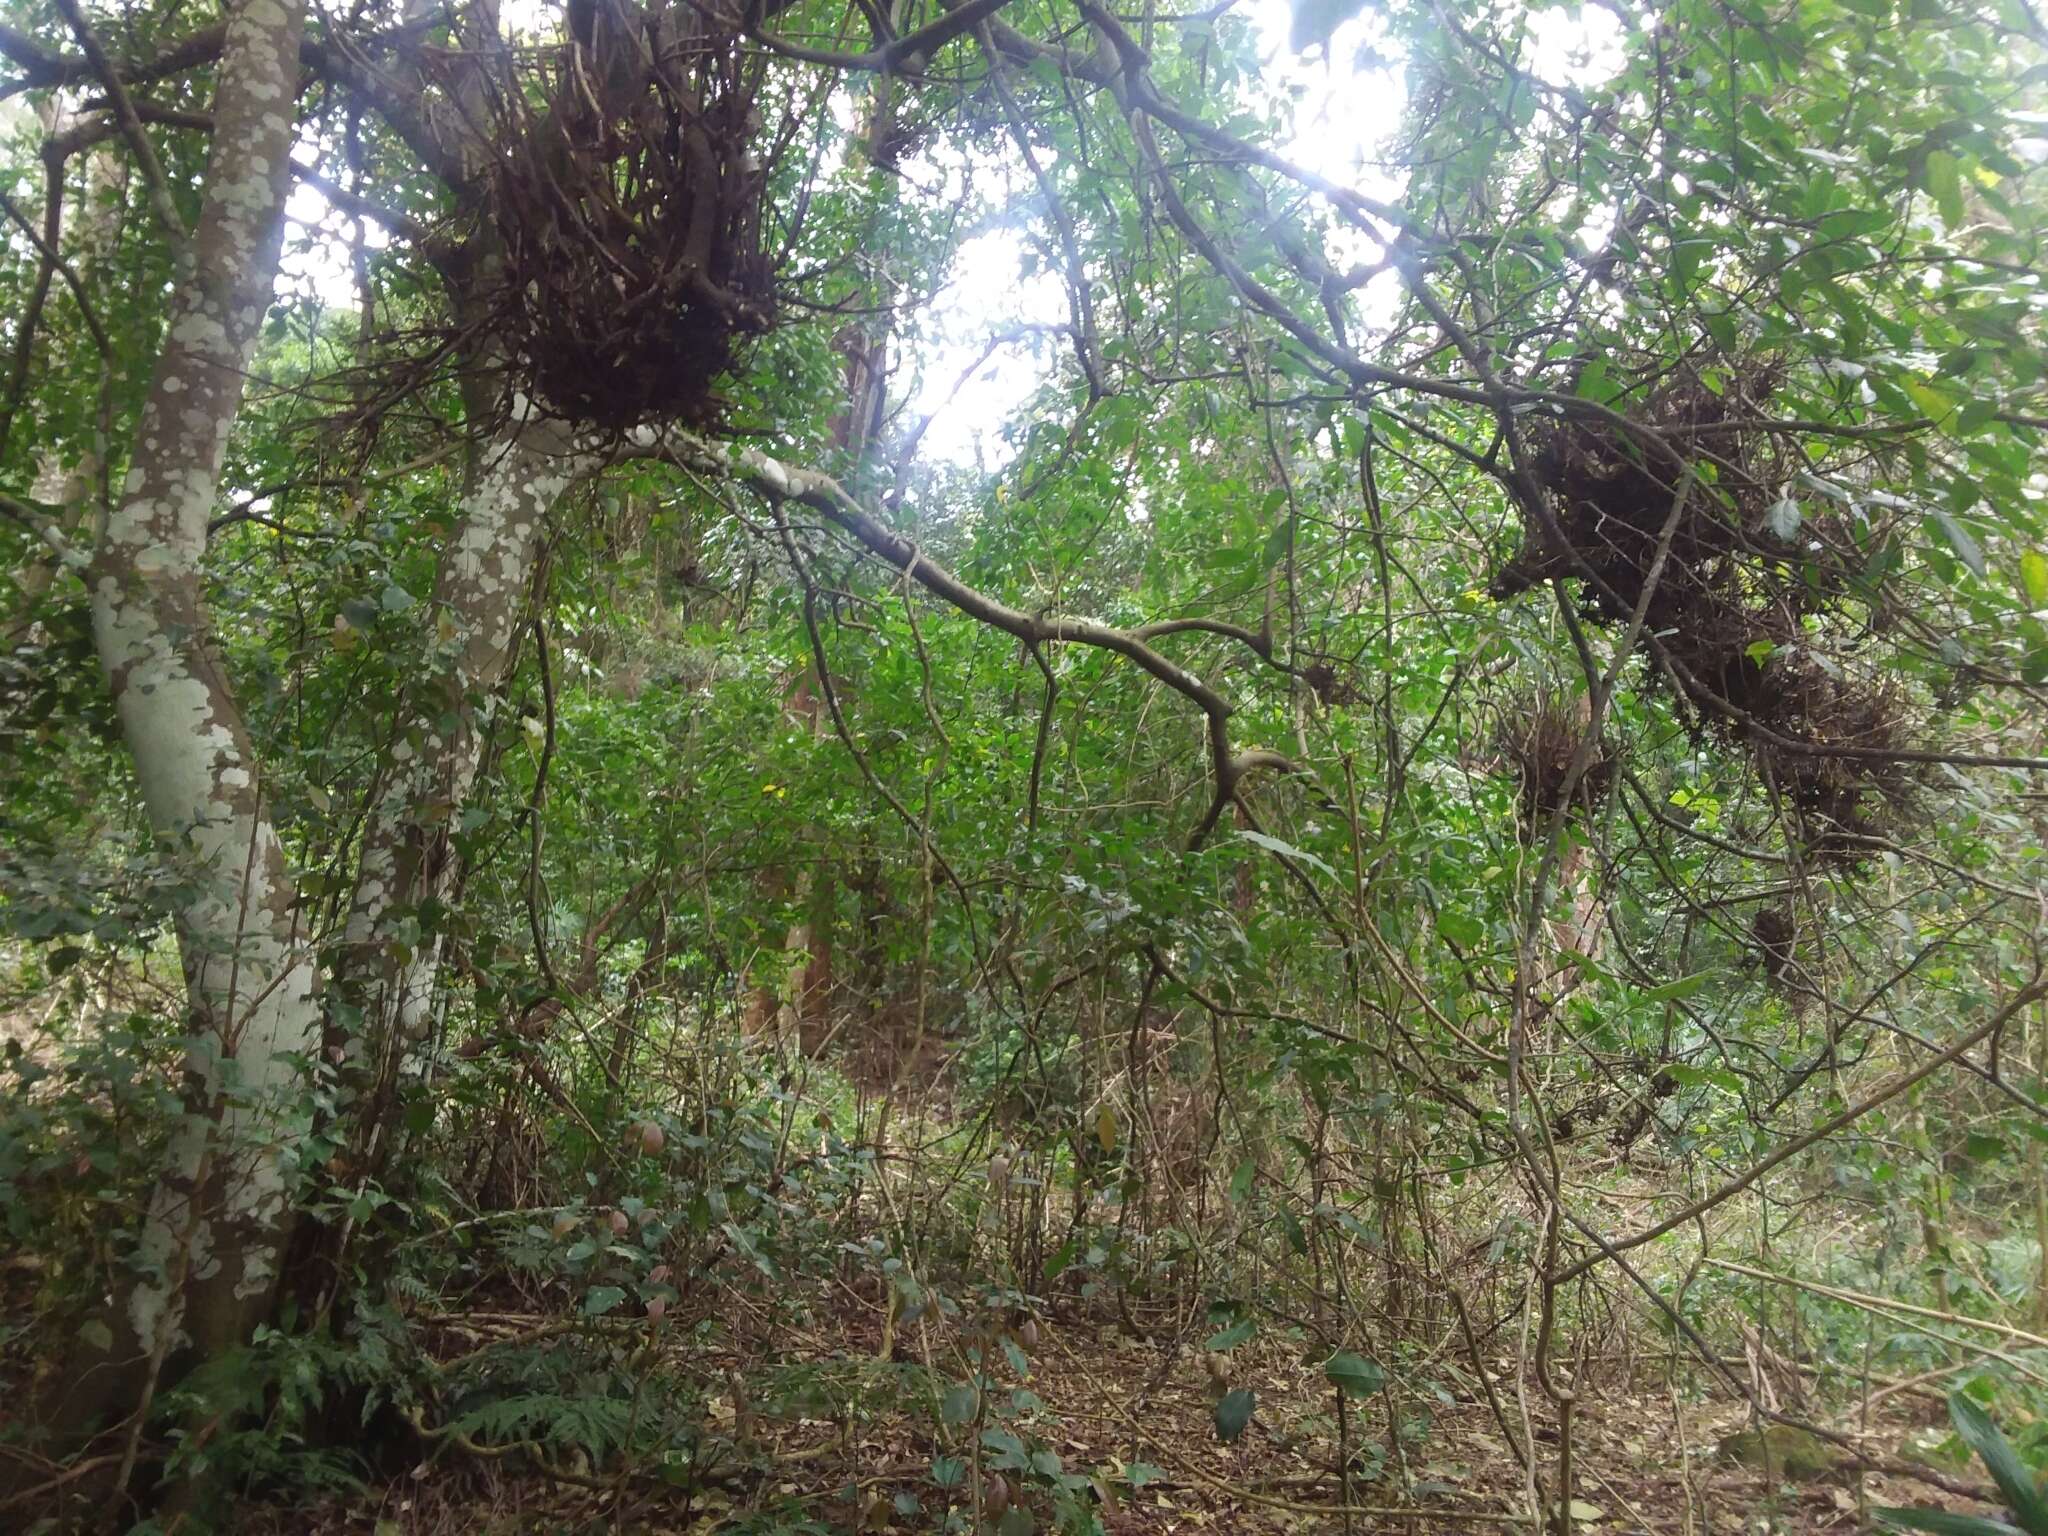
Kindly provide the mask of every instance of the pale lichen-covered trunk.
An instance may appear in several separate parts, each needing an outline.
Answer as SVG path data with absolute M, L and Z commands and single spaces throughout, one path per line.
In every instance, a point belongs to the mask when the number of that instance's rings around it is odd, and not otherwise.
M 453 533 L 436 574 L 429 674 L 399 699 L 384 771 L 367 809 L 337 975 L 333 1043 L 346 1053 L 356 1162 L 366 1178 L 377 1177 L 392 1152 L 385 1134 L 398 1084 L 428 1033 L 443 951 L 441 936 L 427 916 L 448 892 L 455 865 L 453 840 L 479 773 L 499 692 L 507 678 L 549 511 L 571 483 L 601 464 L 564 424 L 546 419 L 530 400 L 515 396 L 497 431 L 477 442 Z M 461 166 L 471 179 L 485 175 L 497 152 L 473 127 L 488 120 L 479 75 L 464 74 L 456 88 L 464 110 L 450 119 L 418 118 L 413 127 L 431 141 L 431 162 Z M 479 320 L 489 313 L 492 288 L 502 277 L 498 253 L 484 233 L 450 277 L 448 298 L 458 317 Z M 476 420 L 493 416 L 505 362 L 486 349 L 468 362 L 463 383 L 466 410 Z M 463 12 L 466 45 L 480 55 L 502 46 L 494 7 Z M 412 88 L 425 89 L 424 71 Z
M 166 1357 L 185 1344 L 202 1356 L 238 1342 L 273 1298 L 303 1115 L 302 1063 L 319 1043 L 314 964 L 252 746 L 218 653 L 202 593 L 201 563 L 230 429 L 275 272 L 291 142 L 302 10 L 296 0 L 244 0 L 231 16 L 219 69 L 205 197 L 121 487 L 88 573 L 96 642 L 158 844 L 189 884 L 175 921 L 189 999 L 188 1107 L 145 1221 L 136 1275 L 109 1317 L 105 1358 L 76 1363 L 70 1421 L 139 1408 Z
M 441 950 L 439 935 L 418 923 L 424 905 L 444 896 L 453 865 L 452 836 L 475 783 L 499 688 L 507 675 L 548 512 L 574 479 L 595 467 L 595 461 L 577 451 L 565 427 L 541 419 L 519 400 L 504 434 L 488 443 L 436 577 L 431 678 L 401 709 L 387 773 L 367 818 L 345 935 L 344 988 L 356 1075 L 372 1095 L 360 1130 L 370 1152 L 376 1151 L 389 1098 L 408 1051 L 427 1033 Z

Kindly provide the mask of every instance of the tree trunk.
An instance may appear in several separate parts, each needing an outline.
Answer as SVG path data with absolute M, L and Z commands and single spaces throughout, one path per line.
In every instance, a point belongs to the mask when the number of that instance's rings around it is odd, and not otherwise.
M 435 908 L 451 887 L 453 838 L 482 762 L 495 696 L 507 674 L 548 511 L 572 481 L 600 466 L 561 423 L 544 419 L 527 398 L 515 396 L 501 429 L 476 443 L 455 527 L 435 577 L 430 679 L 400 698 L 387 772 L 368 808 L 336 975 L 333 1043 L 350 1059 L 345 1086 L 362 1095 L 351 1108 L 358 1166 L 371 1178 L 393 1153 L 384 1126 L 413 1046 L 427 1035 L 443 949 Z M 447 115 L 422 109 L 442 64 L 433 49 L 401 47 L 391 77 L 359 86 L 370 97 L 394 88 L 404 109 L 386 119 L 480 219 L 481 228 L 460 261 L 442 269 L 457 324 L 484 328 L 502 267 L 487 211 L 474 202 L 498 150 L 476 126 L 490 120 L 480 71 L 461 70 L 451 86 L 460 109 Z M 465 414 L 472 421 L 492 418 L 506 362 L 488 349 L 468 361 L 460 380 Z M 463 11 L 457 21 L 465 50 L 480 59 L 503 47 L 495 6 Z
M 202 1357 L 239 1343 L 273 1299 L 306 1111 L 300 1065 L 319 1045 L 315 969 L 277 833 L 263 804 L 261 772 L 211 633 L 200 568 L 226 446 L 277 263 L 302 18 L 297 0 L 247 0 L 231 17 L 219 70 L 205 198 L 130 456 L 128 475 L 88 573 L 95 638 L 151 823 L 165 856 L 190 885 L 175 921 L 188 994 L 187 1109 L 144 1223 L 134 1277 L 109 1310 L 101 1347 L 72 1362 L 54 1417 L 60 1439 L 110 1415 L 142 1413 L 168 1359 L 188 1348 Z
M 341 981 L 348 1051 L 372 1098 L 357 1131 L 368 1168 L 381 1162 L 383 1127 L 409 1052 L 428 1032 L 443 941 L 431 909 L 446 893 L 454 865 L 453 836 L 476 780 L 499 689 L 506 680 L 547 514 L 572 481 L 597 466 L 595 460 L 575 452 L 566 428 L 540 419 L 520 400 L 506 435 L 487 444 L 479 471 L 462 501 L 457 529 L 438 572 L 432 606 L 436 640 L 433 679 L 403 704 L 389 773 L 370 813 L 347 920 Z

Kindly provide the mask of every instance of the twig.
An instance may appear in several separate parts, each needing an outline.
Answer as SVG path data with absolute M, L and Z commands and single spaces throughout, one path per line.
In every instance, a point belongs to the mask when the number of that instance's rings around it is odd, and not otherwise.
M 556 702 L 544 620 L 537 615 L 532 622 L 544 708 L 543 738 L 527 811 L 530 839 L 529 866 L 525 897 L 530 931 L 535 945 L 536 963 L 551 994 L 560 994 L 560 985 L 553 968 L 540 908 L 545 891 L 541 861 L 543 834 L 542 810 L 549 772 L 556 745 Z
M 1561 1285 L 1620 1253 L 1640 1246 L 1677 1228 L 1753 1185 L 1765 1174 L 1851 1124 L 1949 1064 L 1991 1036 L 2032 1003 L 2048 996 L 2048 982 L 2038 970 L 2033 980 L 1992 1017 L 1919 1066 L 1897 1076 L 1807 1132 L 1791 1140 L 1735 1178 L 1669 1218 L 1639 1232 L 1602 1243 L 1600 1252 L 1580 1259 L 1555 1277 Z
M 76 1462 L 45 1482 L 0 1497 L 0 1509 L 9 1509 L 50 1494 L 65 1486 L 106 1465 L 120 1460 L 123 1453 L 109 1452 Z
M 113 350 L 109 339 L 74 269 L 62 259 L 61 252 L 19 209 L 0 189 L 0 207 L 21 229 L 38 251 L 63 279 L 72 293 L 96 349 L 104 359 L 110 358 Z
M 187 261 L 190 232 L 177 210 L 161 163 L 118 71 L 89 25 L 78 0 L 55 0 L 56 5 L 78 40 L 85 55 L 107 93 L 123 135 L 140 166 L 152 208 L 172 242 L 175 259 L 181 270 Z
M 2013 1326 L 1807 1280 L 1709 1256 L 1705 1261 L 1708 1266 L 1791 1287 L 1866 1308 L 1887 1309 L 2001 1335 L 2033 1348 L 2048 1349 L 2048 1338 Z

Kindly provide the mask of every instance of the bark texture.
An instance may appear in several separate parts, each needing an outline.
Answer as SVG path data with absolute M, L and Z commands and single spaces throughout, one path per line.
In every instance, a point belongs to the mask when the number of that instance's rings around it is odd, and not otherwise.
M 537 417 L 517 401 L 506 433 L 489 443 L 461 507 L 457 529 L 438 571 L 432 608 L 435 626 L 431 676 L 403 707 L 386 774 L 364 834 L 345 934 L 346 1047 L 373 1099 L 360 1127 L 370 1167 L 379 1162 L 386 1110 L 409 1051 L 429 1030 L 442 941 L 431 910 L 445 896 L 454 865 L 452 838 L 476 781 L 500 689 L 510 668 L 548 512 L 573 480 L 595 468 L 597 461 L 577 452 L 566 427 Z
M 110 1310 L 108 1347 L 76 1369 L 59 1418 L 65 1428 L 140 1409 L 169 1356 L 187 1345 L 205 1355 L 238 1342 L 273 1298 L 304 1112 L 302 1065 L 319 1041 L 314 967 L 279 838 L 264 804 L 260 769 L 216 647 L 200 567 L 227 443 L 276 269 L 303 15 L 298 0 L 244 0 L 229 20 L 214 106 L 215 125 L 203 203 L 120 491 L 88 573 L 95 638 L 154 832 L 190 888 L 175 922 L 188 992 L 187 1112 L 144 1225 L 134 1280 Z

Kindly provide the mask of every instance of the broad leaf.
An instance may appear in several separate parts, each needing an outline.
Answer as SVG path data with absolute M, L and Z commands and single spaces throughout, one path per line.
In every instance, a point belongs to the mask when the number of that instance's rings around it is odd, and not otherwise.
M 1336 871 L 1324 860 L 1278 838 L 1259 832 L 1247 830 L 1237 834 L 1242 840 L 1250 842 L 1270 852 L 1308 865 L 1331 878 L 1336 878 Z
M 2048 1536 L 2048 1499 L 2040 1492 L 2033 1477 L 1984 1408 L 1964 1392 L 1956 1391 L 1949 1395 L 1950 1415 L 1960 1435 L 1976 1452 L 2028 1536 Z
M 1242 1436 L 1252 1417 L 1256 1406 L 1255 1390 L 1240 1387 L 1229 1392 L 1215 1404 L 1213 1419 L 1219 1439 L 1226 1444 L 1234 1443 Z
M 1928 1508 L 1906 1508 L 1882 1507 L 1872 1509 L 1873 1517 L 1882 1525 L 1891 1528 L 1932 1532 L 1939 1536 L 2027 1536 L 2017 1528 L 1995 1519 Z
M 1351 1352 L 1338 1352 L 1325 1363 L 1325 1376 L 1347 1396 L 1354 1398 L 1366 1398 L 1380 1391 L 1385 1381 L 1384 1372 L 1375 1361 Z

